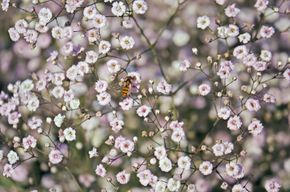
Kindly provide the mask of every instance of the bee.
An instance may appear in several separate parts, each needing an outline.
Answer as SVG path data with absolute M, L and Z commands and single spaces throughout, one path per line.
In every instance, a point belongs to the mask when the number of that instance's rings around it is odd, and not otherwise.
M 123 83 L 122 90 L 122 95 L 123 97 L 127 97 L 129 94 L 132 86 L 133 78 L 134 77 L 128 76 L 127 76 L 124 81 Z

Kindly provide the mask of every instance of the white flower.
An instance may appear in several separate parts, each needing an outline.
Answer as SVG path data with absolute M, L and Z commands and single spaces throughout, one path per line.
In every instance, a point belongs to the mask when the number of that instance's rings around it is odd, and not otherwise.
M 224 26 L 221 26 L 217 28 L 218 37 L 223 38 L 227 38 L 228 36 L 228 29 L 229 31 L 228 27 Z
M 69 80 L 74 81 L 75 81 L 78 74 L 78 67 L 76 65 L 72 65 L 66 72 L 66 75 Z
M 151 111 L 151 107 L 144 105 L 141 106 L 137 109 L 137 113 L 139 117 L 146 117 Z
M 231 113 L 230 109 L 227 107 L 222 107 L 224 108 L 220 108 L 218 111 L 218 117 L 224 119 L 225 120 L 229 118 Z
M 27 104 L 27 106 L 28 110 L 34 112 L 32 111 L 36 111 L 39 106 L 39 102 L 40 103 L 37 97 L 36 96 L 32 96 L 29 100 Z
M 267 192 L 279 192 L 281 187 L 281 185 L 277 179 L 270 179 L 266 181 L 265 184 L 265 188 Z
M 159 168 L 164 172 L 169 172 L 172 168 L 172 163 L 169 158 L 165 157 L 159 160 Z
M 178 180 L 173 179 L 175 178 L 170 178 L 168 181 L 167 186 L 170 192 L 171 190 L 173 192 L 174 191 L 178 191 L 181 185 L 180 181 Z
M 90 50 L 92 51 L 88 51 L 87 50 L 86 55 L 85 61 L 90 64 L 91 64 L 95 63 L 98 59 L 98 53 L 94 51 Z
M 120 2 L 114 2 L 112 5 L 112 6 L 111 10 L 113 14 L 120 17 L 121 16 L 125 13 L 126 9 L 126 7 L 123 2 L 119 1 Z
M 39 19 L 39 23 L 42 25 L 45 25 L 51 20 L 52 16 L 52 11 L 51 13 L 50 9 L 46 8 L 41 8 L 38 14 Z
M 160 192 L 165 192 L 166 191 L 166 187 L 167 187 L 166 183 L 162 181 L 158 181 L 155 185 L 154 190 Z
M 8 32 L 11 40 L 14 41 L 18 41 L 20 39 L 20 35 L 19 34 L 15 28 L 9 28 Z
M 111 100 L 111 95 L 110 94 L 106 92 L 103 92 L 99 94 L 98 93 L 97 98 L 98 100 L 100 105 L 104 105 L 102 106 L 109 104 Z
M 123 100 L 124 101 L 119 102 L 120 107 L 121 105 L 122 110 L 126 111 L 127 110 L 131 109 L 133 107 L 133 103 L 134 103 L 133 99 L 129 97 L 128 97 Z
M 172 141 L 177 142 L 175 143 L 179 143 L 183 138 L 184 140 L 185 134 L 184 132 L 183 129 L 174 129 L 171 136 Z
M 181 156 L 178 160 L 178 167 L 185 170 L 189 170 L 191 165 L 191 162 L 189 157 L 187 156 Z
M 63 87 L 61 86 L 57 86 L 53 88 L 51 92 L 51 93 L 54 97 L 58 99 L 63 97 L 64 91 L 65 91 Z
M 14 170 L 12 166 L 13 165 L 11 165 L 7 163 L 7 164 L 4 165 L 3 172 L 3 176 L 6 177 L 11 177 L 14 172 Z
M 26 22 L 24 19 L 19 19 L 21 20 L 16 21 L 15 26 L 16 31 L 20 34 L 21 34 L 25 33 L 28 26 L 27 20 Z
M 251 35 L 248 33 L 242 33 L 244 34 L 240 34 L 238 37 L 239 41 L 244 44 L 248 43 L 251 39 Z
M 242 59 L 248 54 L 248 50 L 246 46 L 245 45 L 242 45 L 235 47 L 233 53 L 234 56 L 238 59 Z
M 134 149 L 134 142 L 130 140 L 127 139 L 123 141 L 120 143 L 120 150 L 124 153 L 128 153 L 133 151 Z
M 23 137 L 23 141 L 22 143 L 25 150 L 26 148 L 26 150 L 30 148 L 35 148 L 37 143 L 36 144 L 37 140 L 32 136 L 30 135 L 28 136 L 24 138 Z
M 199 28 L 203 30 L 207 28 L 207 26 L 208 28 L 210 24 L 210 20 L 208 16 L 200 16 L 202 17 L 198 17 L 197 20 L 197 28 Z
M 239 35 L 239 29 L 237 25 L 231 24 L 228 26 L 228 36 L 231 37 L 235 37 Z
M 123 49 L 127 50 L 132 49 L 135 43 L 134 39 L 130 36 L 123 36 L 121 37 L 120 38 L 120 44 Z
M 270 61 L 272 57 L 272 53 L 270 51 L 266 50 L 262 50 L 260 56 L 260 58 L 264 61 L 269 62 Z
M 106 24 L 106 17 L 104 15 L 98 14 L 97 14 L 94 19 L 94 27 L 97 28 L 101 28 L 105 26 Z
M 58 40 L 62 38 L 63 36 L 63 29 L 61 27 L 55 26 L 57 27 L 53 27 L 51 31 L 52 35 L 52 37 Z
M 209 94 L 211 90 L 211 87 L 207 84 L 202 84 L 198 87 L 199 93 L 200 95 L 205 96 Z
M 173 86 L 169 84 L 164 80 L 163 80 L 159 82 L 157 86 L 157 91 L 163 94 L 169 94 L 171 91 L 172 87 Z
M 257 71 L 265 71 L 267 68 L 267 63 L 263 61 L 258 61 L 253 64 L 253 68 Z
M 242 122 L 240 118 L 241 117 L 235 116 L 231 117 L 230 118 L 227 122 L 227 127 L 231 130 L 235 131 L 240 129 L 242 125 Z
M 247 109 L 251 112 L 255 112 L 259 110 L 261 107 L 258 100 L 257 100 L 250 98 L 246 101 L 245 105 Z
M 228 6 L 225 10 L 225 12 L 226 16 L 231 17 L 236 17 L 240 11 L 240 9 L 236 8 L 236 4 L 232 4 Z
M 113 59 L 110 60 L 106 62 L 108 63 L 106 63 L 108 68 L 108 71 L 111 73 L 118 73 L 116 72 L 120 71 L 121 67 L 117 60 Z
M 123 121 L 116 118 L 115 118 L 110 122 L 110 126 L 111 126 L 113 131 L 116 132 L 120 131 L 123 127 L 124 123 Z
M 1 4 L 2 10 L 7 12 L 9 7 L 10 0 L 2 0 Z
M 97 12 L 96 8 L 94 7 L 96 6 L 87 6 L 83 11 L 84 18 L 85 17 L 88 19 L 92 19 L 96 16 Z
M 97 157 L 98 155 L 97 149 L 94 147 L 93 146 L 92 150 L 89 151 L 89 158 Z
M 217 4 L 222 5 L 227 1 L 225 0 L 215 0 Z
M 101 40 L 99 44 L 98 49 L 99 53 L 104 54 L 108 53 L 110 51 L 111 45 L 109 41 Z
M 49 154 L 49 161 L 53 164 L 57 164 L 61 162 L 63 158 L 63 156 L 61 152 L 59 150 L 55 149 L 53 150 L 51 150 Z
M 124 170 L 122 171 L 118 173 L 117 173 L 116 177 L 117 181 L 121 184 L 127 184 L 129 182 L 130 178 L 130 173 L 128 173 Z
M 259 32 L 259 35 L 263 38 L 268 38 L 272 37 L 272 36 L 275 32 L 274 28 L 272 27 L 266 26 L 262 26 Z
M 63 132 L 64 136 L 67 141 L 74 141 L 76 138 L 76 133 L 75 129 L 74 129 L 70 127 L 68 128 L 66 128 Z
M 102 164 L 99 164 L 96 168 L 95 172 L 98 176 L 103 177 L 106 175 L 106 170 Z
M 143 186 L 147 186 L 151 181 L 153 176 L 150 170 L 146 169 L 144 170 L 143 170 L 137 174 L 138 179 L 139 177 L 139 181 Z
M 248 127 L 248 131 L 255 136 L 259 135 L 262 131 L 264 127 L 263 127 L 262 123 L 258 120 L 257 121 L 256 119 L 252 121 Z
M 155 148 L 154 155 L 155 157 L 160 160 L 161 159 L 167 157 L 166 150 L 163 146 L 158 146 Z
M 247 191 L 244 186 L 243 188 L 243 185 L 239 184 L 238 184 L 237 184 L 233 186 L 232 191 L 233 192 L 247 192 Z
M 135 0 L 133 3 L 132 9 L 133 7 L 133 12 L 137 14 L 145 14 L 146 10 L 147 12 L 148 7 L 146 2 L 144 1 L 146 0 Z
M 37 40 L 38 35 L 37 31 L 29 29 L 24 33 L 24 38 L 26 41 L 27 42 L 31 44 L 35 43 Z
M 54 122 L 57 127 L 61 127 L 62 124 L 64 120 L 65 116 L 60 114 L 58 114 L 58 115 L 54 117 Z
M 27 92 L 31 91 L 34 87 L 33 81 L 29 79 L 24 80 L 22 83 L 21 83 L 19 88 L 19 92 Z
M 89 29 L 86 34 L 86 38 L 87 37 L 89 42 L 91 43 L 95 42 L 100 39 L 100 37 L 99 30 L 95 29 Z
M 80 104 L 80 100 L 78 99 L 72 99 L 69 104 L 69 105 L 72 110 L 74 110 L 78 109 Z
M 219 156 L 225 155 L 224 154 L 225 148 L 223 144 L 224 143 L 216 143 L 212 148 L 214 155 L 218 157 Z
M 179 70 L 182 71 L 186 71 L 190 68 L 191 64 L 189 60 L 186 59 L 184 60 L 183 61 L 179 63 Z
M 104 80 L 98 80 L 95 84 L 95 90 L 99 93 L 105 92 L 106 91 L 108 87 L 108 83 Z
M 242 165 L 239 164 L 234 162 L 229 162 L 231 163 L 227 163 L 226 166 L 226 171 L 227 175 L 236 179 L 239 179 L 244 177 L 244 171 Z
M 10 165 L 11 163 L 11 165 L 15 163 L 19 160 L 19 156 L 18 155 L 15 151 L 12 150 L 11 149 L 7 155 L 8 161 Z
M 199 171 L 204 175 L 209 175 L 211 174 L 213 169 L 213 165 L 208 161 L 204 161 L 200 164 L 199 169 Z
M 257 10 L 261 12 L 265 11 L 269 3 L 269 1 L 267 0 L 257 0 L 254 6 L 256 9 L 257 7 Z

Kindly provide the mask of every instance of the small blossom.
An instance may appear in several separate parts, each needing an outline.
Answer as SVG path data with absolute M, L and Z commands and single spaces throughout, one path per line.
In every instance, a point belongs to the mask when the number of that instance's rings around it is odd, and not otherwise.
M 178 180 L 173 179 L 175 178 L 170 178 L 168 181 L 167 186 L 168 190 L 173 192 L 174 191 L 178 191 L 181 185 L 180 181 Z
M 173 86 L 169 84 L 165 81 L 163 80 L 159 82 L 157 86 L 157 91 L 163 94 L 169 94 L 171 91 L 172 87 Z
M 102 80 L 98 80 L 95 84 L 95 90 L 99 93 L 105 92 L 106 91 L 108 87 L 108 83 L 106 81 Z
M 100 105 L 104 105 L 102 106 L 109 104 L 111 100 L 111 95 L 110 94 L 106 92 L 103 92 L 99 94 L 98 93 L 97 98 L 98 100 Z
M 106 173 L 106 170 L 102 164 L 98 164 L 100 165 L 97 165 L 95 172 L 98 176 L 103 177 L 105 177 Z
M 199 94 L 203 96 L 205 96 L 209 94 L 211 90 L 211 87 L 207 84 L 201 84 L 198 89 L 199 90 Z
M 247 100 L 245 104 L 246 107 L 249 111 L 254 112 L 258 111 L 261 107 L 258 100 L 256 100 L 251 98 Z
M 61 152 L 59 150 L 55 149 L 53 150 L 51 150 L 49 154 L 49 161 L 53 164 L 58 164 L 63 160 L 63 156 Z
M 236 116 L 233 116 L 232 118 L 231 116 L 227 122 L 227 127 L 231 130 L 235 131 L 240 129 L 242 125 L 242 120 L 241 122 L 240 117 Z
M 185 170 L 189 170 L 191 165 L 190 158 L 187 156 L 181 156 L 178 160 L 178 167 Z
M 146 10 L 147 12 L 148 7 L 146 2 L 144 1 L 146 0 L 135 0 L 133 3 L 132 9 L 133 7 L 133 12 L 135 12 L 137 14 L 145 14 Z
M 130 178 L 130 174 L 128 173 L 124 170 L 122 171 L 118 173 L 117 173 L 116 177 L 117 181 L 121 184 L 127 184 L 129 182 Z
M 74 129 L 70 127 L 68 128 L 66 128 L 63 132 L 64 136 L 67 141 L 72 141 L 76 140 L 76 133 L 75 129 Z
M 121 37 L 120 38 L 120 44 L 122 48 L 123 49 L 127 50 L 132 49 L 135 43 L 134 39 L 132 37 L 128 36 L 123 36 Z
M 213 165 L 208 161 L 204 161 L 200 164 L 199 169 L 199 171 L 204 175 L 209 175 L 211 174 L 213 169 Z
M 119 1 L 120 2 L 114 2 L 112 5 L 112 6 L 111 10 L 113 14 L 119 17 L 123 15 L 125 13 L 126 9 L 126 7 L 123 2 Z
M 266 181 L 265 184 L 265 188 L 267 192 L 279 192 L 281 187 L 281 186 L 277 179 L 270 179 Z
M 159 167 L 161 170 L 161 171 L 165 172 L 169 172 L 172 168 L 172 163 L 169 158 L 165 157 L 159 160 Z
M 272 27 L 266 26 L 262 26 L 259 32 L 259 35 L 263 38 L 268 38 L 272 37 L 272 36 L 275 32 L 274 28 Z
M 151 112 L 151 108 L 145 105 L 140 106 L 137 110 L 137 113 L 139 117 L 145 117 Z
M 200 16 L 202 17 L 198 17 L 197 20 L 197 28 L 199 28 L 203 30 L 207 28 L 207 26 L 208 28 L 210 24 L 210 20 L 208 16 Z
M 8 161 L 10 165 L 11 163 L 11 165 L 15 163 L 19 160 L 19 156 L 18 155 L 15 151 L 12 150 L 11 149 L 7 155 Z
M 5 164 L 3 170 L 3 176 L 6 177 L 11 177 L 14 172 L 14 170 L 12 166 L 13 165 L 7 164 Z
M 253 120 L 248 127 L 248 131 L 255 136 L 259 135 L 262 131 L 264 127 L 263 127 L 262 123 L 258 120 Z
M 228 6 L 225 10 L 225 12 L 226 16 L 231 17 L 236 17 L 240 11 L 240 9 L 236 8 L 236 4 L 232 4 Z
M 23 143 L 22 141 L 24 149 L 26 149 L 26 150 L 30 148 L 35 148 L 37 143 L 36 142 L 37 140 L 32 136 L 30 135 L 24 138 L 23 139 Z

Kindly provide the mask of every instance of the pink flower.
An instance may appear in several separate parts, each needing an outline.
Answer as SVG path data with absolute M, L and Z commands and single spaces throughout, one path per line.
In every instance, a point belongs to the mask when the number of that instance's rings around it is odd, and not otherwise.
M 227 127 L 231 130 L 235 131 L 240 129 L 242 125 L 242 122 L 240 118 L 241 117 L 235 116 L 231 117 L 230 118 L 227 122 Z
M 50 150 L 49 156 L 49 160 L 52 164 L 56 164 L 60 163 L 63 159 L 63 155 L 62 154 L 59 150 L 55 149 L 51 151 Z
M 249 111 L 254 112 L 258 111 L 261 107 L 258 100 L 256 100 L 251 98 L 247 100 L 245 104 L 246 107 Z
M 151 107 L 145 106 L 147 105 L 143 105 L 141 106 L 137 109 L 137 113 L 139 117 L 146 117 L 151 111 Z
M 95 173 L 99 176 L 101 177 L 105 177 L 106 173 L 106 170 L 102 164 L 99 164 L 96 168 Z
M 13 165 L 7 164 L 6 164 L 4 165 L 3 176 L 6 177 L 11 177 L 14 172 L 14 170 L 12 166 Z
M 26 150 L 30 148 L 31 146 L 31 148 L 35 148 L 36 146 L 36 144 L 37 140 L 32 136 L 30 135 L 24 138 L 23 139 L 23 143 L 22 141 L 24 149 L 26 149 Z
M 130 174 L 128 173 L 124 170 L 120 172 L 116 175 L 116 177 L 117 181 L 121 184 L 127 184 L 128 183 L 130 178 Z
M 198 89 L 199 90 L 199 94 L 203 96 L 205 96 L 209 94 L 211 90 L 211 87 L 207 84 L 201 84 Z
M 225 12 L 226 16 L 231 17 L 236 17 L 240 11 L 240 9 L 236 8 L 236 4 L 232 4 L 228 6 L 225 10 Z

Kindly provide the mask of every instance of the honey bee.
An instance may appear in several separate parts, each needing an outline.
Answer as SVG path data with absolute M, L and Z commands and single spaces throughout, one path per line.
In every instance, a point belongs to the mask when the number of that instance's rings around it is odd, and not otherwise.
M 130 91 L 130 90 L 132 86 L 133 77 L 129 76 L 127 76 L 124 81 L 123 83 L 122 90 L 122 95 L 123 97 L 127 97 L 129 95 Z

